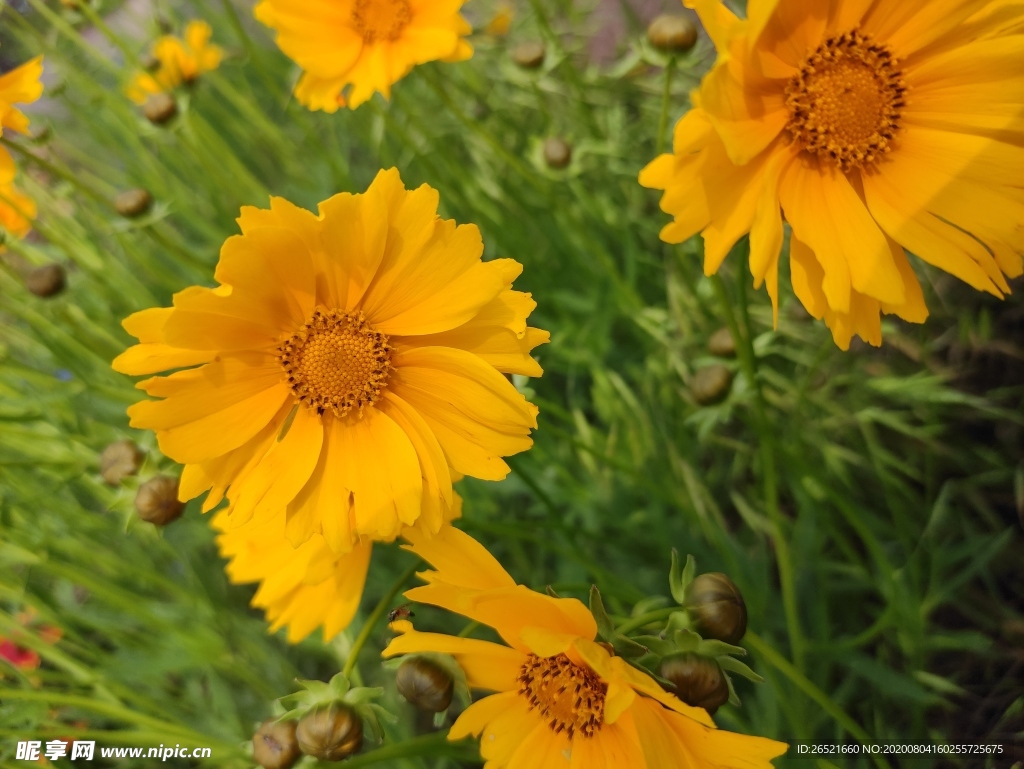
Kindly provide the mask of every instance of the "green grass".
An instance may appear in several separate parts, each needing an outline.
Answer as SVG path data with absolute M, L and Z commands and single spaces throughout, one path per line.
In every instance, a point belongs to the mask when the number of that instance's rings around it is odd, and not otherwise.
M 230 57 L 179 98 L 182 114 L 169 128 L 153 128 L 121 93 L 130 70 L 82 41 L 87 20 L 34 0 L 31 13 L 2 10 L 4 56 L 12 62 L 43 51 L 50 85 L 34 123 L 51 127 L 49 139 L 13 142 L 23 185 L 40 203 L 36 237 L 6 243 L 0 288 L 0 636 L 29 605 L 66 634 L 55 647 L 27 636 L 45 662 L 32 678 L 0 667 L 0 765 L 13 767 L 16 740 L 87 732 L 104 745 L 194 744 L 214 746 L 215 765 L 244 765 L 244 741 L 296 677 L 327 679 L 341 668 L 362 620 L 329 645 L 312 638 L 292 648 L 246 605 L 254 589 L 228 585 L 208 527 L 196 504 L 162 532 L 132 519 L 133 484 L 111 490 L 98 478 L 98 452 L 111 441 L 129 436 L 148 451 L 143 475 L 174 469 L 149 434 L 129 430 L 124 409 L 141 395 L 108 362 L 131 341 L 118 324 L 129 312 L 162 303 L 187 284 L 210 284 L 217 253 L 242 205 L 265 205 L 271 193 L 310 208 L 337 191 L 362 191 L 380 167 L 398 166 L 408 187 L 426 182 L 440 190 L 443 215 L 481 226 L 489 257 L 510 256 L 526 265 L 518 284 L 539 302 L 531 323 L 552 331 L 552 343 L 536 351 L 546 375 L 525 384 L 542 410 L 534 449 L 511 460 L 513 474 L 500 484 L 464 480 L 464 528 L 486 544 L 519 581 L 583 598 L 596 582 L 612 615 L 625 618 L 668 595 L 669 548 L 694 554 L 701 571 L 726 571 L 740 587 L 750 609 L 749 662 L 768 682 L 737 684 L 743 705 L 719 710 L 720 726 L 753 734 L 803 741 L 1000 742 L 1024 759 L 1020 679 L 1024 400 L 1020 301 L 1000 304 L 924 271 L 933 317 L 922 328 L 889 321 L 885 348 L 840 351 L 784 288 L 779 327 L 773 330 L 767 297 L 751 290 L 740 243 L 716 282 L 703 278 L 697 241 L 670 248 L 657 238 L 667 218 L 635 177 L 655 151 L 664 82 L 661 69 L 585 65 L 589 11 L 566 0 L 521 7 L 508 43 L 477 36 L 470 62 L 422 66 L 397 85 L 390 103 L 377 98 L 355 112 L 309 113 L 288 97 L 296 73 L 261 27 L 226 2 L 160 3 L 177 28 L 190 17 L 207 18 Z M 707 337 L 728 324 L 741 341 L 731 393 L 720 405 L 701 407 L 689 393 L 694 370 L 712 361 Z M 358 678 L 386 686 L 386 703 L 403 717 L 388 739 L 406 740 L 423 729 L 395 693 L 391 676 L 367 653 L 356 668 Z M 61 297 L 43 301 L 24 290 L 18 270 L 52 260 L 69 267 L 69 287 Z M 377 548 L 364 600 L 364 618 L 410 560 L 395 549 Z M 674 122 L 713 53 L 706 40 L 675 71 L 668 108 Z M 473 766 L 472 752 L 427 740 L 419 758 L 380 757 L 379 766 Z M 109 202 L 117 191 L 138 185 L 152 191 L 157 205 L 141 222 L 118 219 Z M 539 36 L 548 44 L 547 64 L 534 74 L 514 67 L 505 46 Z M 539 145 L 556 134 L 574 144 L 573 163 L 561 173 L 544 167 Z M 425 608 L 416 623 L 457 632 L 462 623 Z M 130 55 L 144 53 L 149 41 L 118 40 Z M 383 626 L 369 636 L 372 651 L 387 642 Z M 868 766 L 865 758 L 835 759 L 836 766 Z M 971 765 L 927 758 L 913 766 Z M 469 7 L 476 23 L 487 20 L 487 8 Z

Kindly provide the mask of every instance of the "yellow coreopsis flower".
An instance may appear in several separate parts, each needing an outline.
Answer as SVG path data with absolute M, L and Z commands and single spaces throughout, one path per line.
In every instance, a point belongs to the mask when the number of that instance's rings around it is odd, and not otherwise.
M 41 55 L 0 76 L 0 136 L 5 128 L 21 133 L 27 133 L 29 126 L 29 119 L 13 105 L 32 103 L 40 97 L 43 91 L 43 86 L 39 79 L 43 71 Z M 9 184 L 16 175 L 15 163 L 6 148 L 0 147 L 0 184 Z
M 0 184 L 0 226 L 10 234 L 20 238 L 25 236 L 31 229 L 33 220 L 37 215 L 37 204 L 33 199 L 12 184 Z
M 223 49 L 209 42 L 213 31 L 207 22 L 193 19 L 186 27 L 184 41 L 174 36 L 163 36 L 153 44 L 152 54 L 157 63 L 157 69 L 152 73 L 137 73 L 126 90 L 127 96 L 140 105 L 152 94 L 172 91 L 184 83 L 191 83 L 203 73 L 217 69 L 223 57 Z
M 341 106 L 357 107 L 378 92 L 389 98 L 391 86 L 406 75 L 414 66 L 436 60 L 451 62 L 471 58 L 473 48 L 462 38 L 473 30 L 459 12 L 465 0 L 344 0 L 340 2 L 321 0 L 263 0 L 254 9 L 257 19 L 276 30 L 279 47 L 305 71 L 295 89 L 296 98 L 309 109 L 334 112 Z M 347 97 L 341 92 L 350 87 Z
M 318 216 L 275 197 L 269 210 L 244 207 L 238 220 L 243 234 L 226 240 L 215 274 L 218 288 L 192 287 L 174 295 L 173 307 L 144 310 L 127 318 L 124 327 L 142 342 L 114 360 L 114 369 L 131 375 L 186 369 L 139 383 L 154 398 L 129 407 L 132 427 L 155 430 L 163 454 L 185 465 L 179 492 L 183 501 L 209 491 L 203 509 L 212 509 L 227 494 L 232 526 L 284 516 L 286 538 L 297 547 L 319 532 L 334 552 L 344 553 L 366 540 L 389 540 L 414 523 L 436 532 L 453 504 L 452 475 L 499 480 L 510 470 L 501 457 L 529 449 L 537 411 L 502 374 L 541 375 L 529 351 L 549 338 L 547 332 L 526 326 L 535 304 L 529 294 L 510 290 L 522 267 L 512 259 L 481 260 L 483 245 L 478 228 L 437 218 L 438 193 L 426 185 L 408 192 L 394 169 L 380 172 L 365 194 L 339 194 L 320 204 Z
M 450 653 L 464 669 L 469 687 L 497 692 L 470 705 L 451 727 L 450 740 L 481 734 L 481 754 L 490 769 L 593 769 L 597 767 L 660 769 L 715 767 L 769 768 L 771 759 L 787 751 L 784 743 L 717 730 L 707 711 L 687 705 L 662 689 L 657 682 L 596 642 L 597 626 L 589 610 L 579 600 L 554 598 L 516 584 L 493 557 L 471 537 L 450 526 L 431 538 L 411 529 L 406 535 L 411 550 L 437 569 L 420 575 L 430 584 L 405 592 L 409 600 L 443 607 L 494 629 L 507 644 L 417 631 L 406 620 L 391 624 L 400 633 L 383 652 L 385 657 L 422 652 Z
M 847 348 L 854 334 L 875 345 L 881 344 L 880 311 L 919 323 L 928 316 L 921 289 L 904 249 L 984 291 L 1000 296 L 1010 291 L 1006 278 L 1022 274 L 1024 203 L 1020 185 L 1024 175 L 1024 78 L 1021 73 L 1024 32 L 1019 5 L 999 0 L 945 2 L 750 0 L 746 19 L 738 18 L 718 0 L 685 0 L 697 12 L 719 51 L 718 61 L 693 96 L 693 109 L 676 125 L 673 153 L 660 156 L 641 172 L 641 184 L 666 191 L 661 206 L 676 219 L 662 230 L 662 239 L 675 244 L 702 232 L 705 245 L 705 273 L 714 274 L 737 239 L 750 232 L 750 266 L 756 287 L 764 282 L 777 309 L 778 258 L 783 241 L 783 215 L 791 226 L 790 269 L 795 294 L 814 317 L 824 318 L 839 346 Z

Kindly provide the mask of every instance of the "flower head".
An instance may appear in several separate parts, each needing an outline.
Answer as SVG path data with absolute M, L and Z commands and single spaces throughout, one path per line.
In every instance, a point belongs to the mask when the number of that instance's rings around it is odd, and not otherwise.
M 776 309 L 783 215 L 791 226 L 790 271 L 795 294 L 813 316 L 824 319 L 839 346 L 847 349 L 854 334 L 875 345 L 881 344 L 880 313 L 895 314 L 910 322 L 924 322 L 927 311 L 920 286 L 904 250 L 997 297 L 1010 291 L 1006 279 L 1024 272 L 1024 203 L 1019 182 L 1024 176 L 1024 79 L 1021 72 L 1022 29 L 1018 10 L 995 0 L 949 3 L 854 2 L 811 3 L 800 0 L 750 0 L 747 19 L 739 19 L 718 0 L 686 0 L 697 11 L 719 52 L 717 63 L 692 96 L 694 108 L 676 125 L 673 153 L 660 156 L 641 172 L 641 184 L 665 191 L 661 207 L 675 218 L 660 234 L 674 244 L 702 232 L 705 246 L 705 273 L 714 274 L 737 239 L 750 232 L 750 267 L 756 287 L 765 283 Z
M 182 369 L 138 384 L 153 398 L 129 407 L 132 427 L 155 430 L 163 454 L 185 465 L 179 493 L 183 501 L 209 491 L 203 509 L 210 510 L 227 495 L 230 525 L 282 519 L 284 535 L 295 548 L 319 533 L 334 553 L 345 553 L 366 540 L 387 541 L 414 523 L 436 532 L 456 504 L 451 479 L 466 475 L 499 481 L 510 471 L 502 457 L 529 449 L 537 411 L 503 374 L 541 375 L 529 352 L 548 338 L 547 332 L 527 327 L 526 318 L 536 305 L 528 294 L 510 289 L 522 266 L 510 259 L 481 260 L 483 245 L 478 228 L 437 218 L 438 193 L 426 185 L 408 192 L 395 170 L 380 172 L 365 194 L 339 194 L 321 204 L 318 216 L 275 197 L 269 211 L 246 207 L 238 220 L 243 234 L 226 240 L 215 275 L 217 288 L 191 287 L 175 295 L 172 307 L 145 310 L 129 317 L 123 325 L 142 342 L 114 360 L 114 369 L 131 375 Z
M 309 109 L 334 112 L 341 106 L 357 107 L 378 91 L 389 99 L 391 86 L 407 74 L 414 66 L 436 60 L 452 62 L 468 59 L 473 50 L 463 37 L 471 32 L 471 27 L 459 13 L 464 0 L 344 0 L 337 2 L 298 0 L 262 0 L 255 9 L 257 19 L 276 30 L 278 46 L 305 71 L 295 90 L 296 98 Z M 350 87 L 347 97 L 341 92 Z
M 41 55 L 0 76 L 0 137 L 6 128 L 20 133 L 27 133 L 29 126 L 29 118 L 13 105 L 18 104 L 26 104 L 34 102 L 42 95 L 43 87 L 40 78 L 43 69 Z M 5 148 L 0 148 L 0 185 L 10 184 L 16 174 L 16 168 L 13 159 Z
M 784 743 L 717 730 L 706 711 L 685 704 L 667 692 L 653 679 L 596 643 L 597 625 L 589 610 L 577 600 L 553 598 L 517 584 L 478 542 L 451 526 L 431 537 L 414 530 L 406 534 L 411 550 L 438 570 L 421 574 L 428 584 L 405 593 L 410 600 L 446 608 L 495 629 L 506 645 L 480 640 L 416 631 L 405 619 L 391 625 L 401 633 L 384 651 L 384 657 L 421 652 L 449 653 L 461 664 L 470 687 L 497 692 L 473 703 L 456 721 L 448 735 L 451 740 L 482 734 L 481 754 L 492 769 L 561 766 L 571 769 L 605 766 L 659 769 L 684 765 L 696 767 L 768 767 L 770 759 L 786 751 Z
M 150 95 L 172 91 L 184 83 L 191 83 L 203 73 L 217 69 L 223 57 L 223 49 L 209 42 L 213 31 L 207 22 L 193 19 L 186 27 L 184 40 L 169 35 L 159 38 L 153 45 L 152 54 L 157 63 L 156 69 L 153 73 L 144 72 L 137 73 L 126 90 L 128 97 L 139 104 L 144 104 Z

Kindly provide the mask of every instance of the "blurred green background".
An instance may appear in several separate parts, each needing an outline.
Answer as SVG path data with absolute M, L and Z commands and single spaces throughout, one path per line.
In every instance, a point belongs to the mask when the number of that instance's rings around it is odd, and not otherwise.
M 510 256 L 526 265 L 518 284 L 539 302 L 530 323 L 552 331 L 552 343 L 537 350 L 545 377 L 518 383 L 542 409 L 534 449 L 509 461 L 514 473 L 500 484 L 464 480 L 464 528 L 485 543 L 520 582 L 581 597 L 596 582 L 612 614 L 624 617 L 666 599 L 670 547 L 695 555 L 700 571 L 726 571 L 741 588 L 750 610 L 749 662 L 768 682 L 737 684 L 742 707 L 724 706 L 715 719 L 725 728 L 788 740 L 1004 744 L 999 759 L 921 759 L 912 766 L 1009 766 L 1024 759 L 1024 305 L 1016 294 L 1002 303 L 917 264 L 933 315 L 923 327 L 888 321 L 881 350 L 857 344 L 845 354 L 784 288 L 779 326 L 773 330 L 766 294 L 752 291 L 742 252 L 730 256 L 718 285 L 703 277 L 698 241 L 672 248 L 657 238 L 668 219 L 635 177 L 656 152 L 666 62 L 642 33 L 655 8 L 563 0 L 519 2 L 508 37 L 474 34 L 475 57 L 462 64 L 427 64 L 356 112 L 309 113 L 288 96 L 298 73 L 251 16 L 251 4 L 209 0 L 67 5 L 30 0 L 0 7 L 0 57 L 5 68 L 45 53 L 46 96 L 31 108 L 34 135 L 12 141 L 21 185 L 39 202 L 40 216 L 28 239 L 7 239 L 0 276 L 0 632 L 39 653 L 43 665 L 27 673 L 0 661 L 0 766 L 15 766 L 16 740 L 82 735 L 103 745 L 212 745 L 215 765 L 251 765 L 243 743 L 297 677 L 326 679 L 338 670 L 365 616 L 411 558 L 394 548 L 376 548 L 360 619 L 330 644 L 315 636 L 292 648 L 247 605 L 255 586 L 229 586 L 206 520 L 193 502 L 179 521 L 161 531 L 134 518 L 131 502 L 140 479 L 177 469 L 157 451 L 152 435 L 129 430 L 124 409 L 142 395 L 108 363 L 131 342 L 119 320 L 192 284 L 210 285 L 218 251 L 242 205 L 265 206 L 272 193 L 309 208 L 338 191 L 363 191 L 380 167 L 398 166 L 408 187 L 427 182 L 441 191 L 442 215 L 481 226 L 489 257 Z M 228 55 L 221 67 L 177 94 L 180 116 L 164 128 L 151 125 L 122 89 L 162 27 L 179 33 L 191 18 L 207 19 Z M 403 717 L 389 736 L 399 740 L 431 729 L 394 693 L 393 678 L 373 657 L 388 639 L 381 625 L 357 669 L 361 679 L 387 688 L 385 703 Z M 107 444 L 128 436 L 148 453 L 141 475 L 111 489 L 98 475 L 98 454 Z M 705 37 L 677 65 L 667 101 L 671 127 L 715 53 Z M 23 287 L 28 270 L 54 261 L 66 267 L 69 285 L 58 297 L 38 298 Z M 157 202 L 139 221 L 117 217 L 111 199 L 131 186 L 148 189 Z M 703 406 L 699 370 L 724 365 L 732 384 L 717 403 Z M 376 762 L 397 768 L 475 766 L 464 749 L 449 755 Z M 711 354 L 708 339 L 731 321 L 742 341 L 738 357 Z M 510 53 L 523 41 L 543 41 L 547 55 L 539 69 L 518 68 Z M 554 136 L 572 145 L 570 165 L 548 168 L 542 145 Z M 459 621 L 423 608 L 417 625 L 458 631 Z M 499 7 L 475 0 L 464 11 L 479 30 Z M 38 634 L 46 624 L 63 631 L 55 645 Z M 834 765 L 868 766 L 857 757 Z

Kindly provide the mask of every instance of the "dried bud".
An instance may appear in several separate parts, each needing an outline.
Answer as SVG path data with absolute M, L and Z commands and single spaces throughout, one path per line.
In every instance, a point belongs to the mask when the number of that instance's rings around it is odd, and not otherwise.
M 730 358 L 735 357 L 736 353 L 735 343 L 732 335 L 730 331 L 727 327 L 723 327 L 714 333 L 708 340 L 708 350 L 711 354 L 719 357 Z
M 684 652 L 671 655 L 662 660 L 658 672 L 660 677 L 665 679 L 671 683 L 670 691 L 674 693 L 684 702 L 692 706 L 706 709 L 711 714 L 728 701 L 730 693 L 727 678 L 716 660 L 693 652 Z
M 184 503 L 178 500 L 178 492 L 179 480 L 175 477 L 160 475 L 152 478 L 141 485 L 137 492 L 134 504 L 140 518 L 158 526 L 165 526 L 180 517 L 184 507 Z
M 737 644 L 742 638 L 747 628 L 747 612 L 743 596 L 738 588 L 729 577 L 721 573 L 706 573 L 698 576 L 687 586 L 684 605 L 696 631 L 706 638 L 719 640 L 729 644 Z
M 562 169 L 570 164 L 572 156 L 572 146 L 561 138 L 553 137 L 546 140 L 543 146 L 543 154 L 545 162 L 550 169 Z
M 361 720 L 352 708 L 347 705 L 335 702 L 327 706 L 314 709 L 299 721 L 296 732 L 299 747 L 302 752 L 323 761 L 338 761 L 354 754 L 360 750 L 363 740 L 363 729 Z
M 707 405 L 715 403 L 723 399 L 728 393 L 734 375 L 726 366 L 719 364 L 714 364 L 697 370 L 694 375 L 690 387 L 691 393 L 699 405 Z
M 424 710 L 437 713 L 447 710 L 452 701 L 454 682 L 451 674 L 440 665 L 424 657 L 412 657 L 403 661 L 396 674 L 396 686 L 401 695 L 412 704 Z
M 112 486 L 116 486 L 126 477 L 135 475 L 141 466 L 144 456 L 141 450 L 130 440 L 122 440 L 108 445 L 103 451 L 100 457 L 100 473 L 106 483 Z
M 62 292 L 66 285 L 66 274 L 64 269 L 61 265 L 54 263 L 35 268 L 25 277 L 25 284 L 28 290 L 36 296 L 46 298 L 54 296 Z
M 116 212 L 122 216 L 130 218 L 139 216 L 147 212 L 150 208 L 153 200 L 151 195 L 147 190 L 139 188 L 127 190 L 118 194 L 114 200 L 114 205 Z
M 541 66 L 545 60 L 546 50 L 544 44 L 538 41 L 524 41 L 515 46 L 512 52 L 513 61 L 519 66 L 525 69 L 535 69 Z
M 290 769 L 297 761 L 301 755 L 296 737 L 296 723 L 292 721 L 277 721 L 270 719 L 261 724 L 253 738 L 253 758 L 264 769 Z
M 177 105 L 173 97 L 165 93 L 157 93 L 148 97 L 143 107 L 143 112 L 146 118 L 152 123 L 157 125 L 161 125 L 166 123 L 176 116 L 177 112 Z
M 667 53 L 684 53 L 692 49 L 697 40 L 697 29 L 691 20 L 686 16 L 679 14 L 661 14 L 652 21 L 647 30 L 647 37 L 651 44 L 658 49 Z

